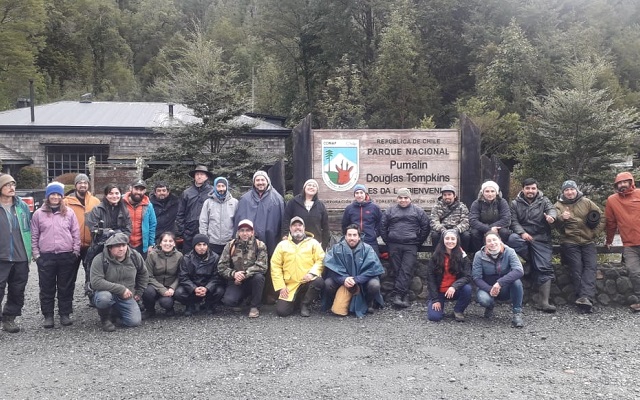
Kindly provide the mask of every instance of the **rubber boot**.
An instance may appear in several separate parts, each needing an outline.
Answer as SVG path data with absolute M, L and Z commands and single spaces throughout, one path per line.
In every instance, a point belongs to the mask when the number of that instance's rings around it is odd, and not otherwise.
M 301 304 L 300 315 L 304 317 L 310 317 L 310 306 L 313 301 L 318 297 L 319 291 L 314 288 L 310 286 L 305 294 Z
M 15 322 L 15 316 L 6 316 L 6 315 L 2 317 L 2 329 L 7 332 L 10 333 L 16 333 L 20 331 L 20 329 Z
M 552 313 L 556 312 L 556 307 L 550 304 L 549 300 L 551 288 L 551 280 L 548 280 L 540 286 L 539 291 L 539 309 L 547 313 Z
M 99 314 L 102 326 L 102 330 L 106 332 L 112 332 L 116 329 L 110 318 L 111 316 L 111 307 L 104 309 L 98 309 L 98 314 Z

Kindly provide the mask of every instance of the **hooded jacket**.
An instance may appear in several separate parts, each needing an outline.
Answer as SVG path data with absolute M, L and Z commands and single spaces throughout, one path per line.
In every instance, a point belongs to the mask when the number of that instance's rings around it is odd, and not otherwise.
M 352 224 L 357 224 L 363 234 L 362 239 L 364 242 L 377 248 L 377 237 L 380 236 L 380 226 L 382 218 L 382 212 L 379 206 L 369 199 L 369 195 L 367 195 L 365 201 L 361 202 L 354 201 L 345 208 L 341 221 L 342 232 L 345 233 L 348 226 Z
M 103 252 L 94 258 L 92 262 L 90 271 L 91 287 L 96 291 L 107 291 L 113 294 L 121 297 L 128 288 L 135 296 L 141 296 L 148 284 L 148 272 L 143 259 L 141 255 L 137 252 L 128 247 L 124 261 L 117 261 L 109 252 L 109 248 L 105 246 Z
M 64 214 L 59 209 L 53 213 L 47 202 L 42 207 L 34 212 L 31 222 L 32 247 L 34 260 L 39 258 L 42 253 L 52 253 L 56 254 L 73 252 L 76 256 L 80 256 L 80 231 L 77 219 L 75 214 L 69 207 Z
M 523 267 L 515 251 L 504 244 L 496 260 L 486 252 L 486 247 L 484 246 L 475 254 L 472 267 L 472 278 L 478 289 L 489 293 L 493 285 L 498 282 L 502 288 L 512 284 L 524 275 Z
M 511 212 L 509 204 L 506 200 L 499 195 L 492 201 L 488 202 L 480 191 L 477 199 L 471 204 L 469 215 L 470 228 L 476 230 L 483 235 L 493 227 L 509 228 L 511 224 Z
M 178 197 L 171 193 L 163 200 L 157 198 L 154 193 L 150 193 L 149 199 L 153 207 L 157 222 L 156 229 L 156 243 L 159 239 L 159 237 L 162 233 L 167 232 L 177 233 L 176 224 L 176 217 L 178 212 L 179 202 Z
M 314 202 L 310 210 L 307 210 L 304 203 L 305 199 L 304 194 L 298 194 L 286 204 L 283 218 L 281 236 L 286 236 L 288 232 L 287 228 L 291 219 L 295 216 L 299 216 L 303 219 L 306 231 L 311 232 L 317 240 L 321 242 L 322 247 L 325 249 L 328 247 L 330 239 L 330 230 L 327 210 L 323 202 L 317 199 L 317 193 L 313 199 Z
M 122 200 L 127 207 L 132 223 L 132 232 L 130 236 L 130 242 L 133 247 L 137 247 L 141 243 L 143 252 L 147 252 L 150 247 L 155 247 L 156 230 L 157 222 L 154 210 L 148 196 L 144 195 L 139 203 L 134 206 L 130 199 L 131 192 L 129 192 L 124 195 Z
M 204 203 L 199 218 L 199 233 L 206 235 L 209 239 L 209 243 L 219 245 L 223 245 L 230 241 L 233 237 L 234 229 L 234 216 L 238 207 L 238 199 L 237 201 L 228 190 L 223 200 L 221 200 L 216 196 L 215 189 L 208 195 L 209 197 Z
M 620 235 L 624 246 L 640 246 L 640 189 L 635 188 L 635 181 L 631 173 L 627 172 L 622 172 L 616 176 L 615 183 L 625 180 L 631 180 L 631 184 L 630 189 L 623 193 L 617 193 L 613 194 L 608 197 L 605 209 L 606 227 L 606 243 L 610 245 L 617 230 Z
M 452 204 L 448 205 L 443 201 L 443 197 L 439 196 L 436 205 L 431 209 L 430 220 L 430 226 L 432 231 L 437 232 L 443 232 L 448 229 L 455 229 L 459 234 L 468 231 L 470 227 L 469 222 L 469 211 L 465 204 L 461 203 L 456 195 Z
M 178 251 L 174 248 L 171 252 L 166 253 L 161 249 L 157 247 L 149 253 L 145 262 L 149 278 L 149 285 L 153 286 L 160 295 L 164 294 L 168 288 L 176 289 L 179 282 L 178 275 L 180 263 L 183 257 L 182 253 Z
M 3 237 L 0 241 L 0 260 L 4 261 L 27 262 L 31 261 L 32 255 L 32 245 L 30 225 L 31 214 L 28 205 L 18 196 L 14 196 L 13 206 L 11 208 L 12 213 L 7 213 L 4 207 L 0 207 L 0 231 Z M 22 242 L 24 249 L 24 253 L 18 247 L 18 241 Z
M 100 220 L 104 222 L 103 226 L 105 230 L 111 230 L 124 233 L 128 238 L 131 234 L 131 220 L 126 206 L 121 200 L 115 207 L 109 204 L 106 198 L 105 198 L 86 215 L 85 224 L 91 231 L 95 231 L 98 228 Z M 117 210 L 117 216 L 114 221 L 112 216 L 114 215 Z M 98 242 L 103 241 L 104 238 L 98 238 Z
M 184 191 L 180 198 L 178 210 L 176 218 L 177 235 L 189 239 L 199 233 L 199 219 L 203 204 L 208 198 L 209 193 L 214 189 L 207 181 L 201 186 L 197 188 L 194 184 Z
M 255 188 L 255 186 L 240 198 L 234 218 L 234 227 L 237 227 L 240 221 L 247 218 L 253 222 L 255 237 L 265 242 L 268 252 L 273 252 L 281 238 L 281 227 L 284 211 L 284 201 L 281 195 L 277 191 L 272 188 L 270 179 L 267 177 L 268 186 L 261 195 Z
M 183 257 L 180 264 L 179 279 L 179 285 L 185 288 L 188 294 L 193 293 L 197 287 L 206 287 L 209 292 L 214 293 L 216 286 L 224 286 L 225 282 L 218 272 L 217 265 L 219 256 L 208 247 L 206 254 L 202 256 L 197 254 L 195 250 L 191 251 Z
M 558 216 L 554 223 L 560 234 L 560 242 L 581 245 L 593 243 L 597 236 L 605 228 L 605 218 L 601 217 L 599 225 L 594 229 L 589 228 L 586 224 L 587 215 L 592 211 L 602 214 L 600 208 L 591 200 L 583 196 L 582 192 L 578 191 L 575 199 L 571 200 L 567 199 L 561 194 L 555 204 Z M 561 215 L 565 211 L 569 211 L 571 215 L 568 220 L 564 220 Z
M 87 248 L 90 246 L 92 238 L 90 229 L 85 224 L 85 215 L 91 211 L 96 206 L 100 204 L 100 200 L 94 196 L 90 192 L 86 192 L 84 200 L 84 205 L 78 198 L 75 190 L 67 195 L 64 199 L 67 206 L 75 213 L 80 229 L 81 248 Z
M 323 271 L 323 261 L 325 254 L 319 242 L 308 235 L 300 242 L 296 244 L 290 234 L 287 240 L 280 241 L 277 246 L 271 258 L 271 276 L 274 289 L 276 292 L 285 287 L 288 289 L 289 295 L 285 301 L 293 301 L 297 290 L 302 283 L 302 279 L 307 273 L 311 273 L 317 276 L 321 276 Z
M 512 215 L 511 229 L 514 233 L 520 235 L 526 232 L 533 237 L 535 241 L 546 242 L 551 242 L 551 226 L 546 222 L 545 213 L 557 220 L 557 214 L 556 209 L 548 198 L 544 196 L 542 191 L 539 190 L 534 200 L 530 203 L 526 200 L 522 191 L 521 191 L 511 204 L 511 217 Z

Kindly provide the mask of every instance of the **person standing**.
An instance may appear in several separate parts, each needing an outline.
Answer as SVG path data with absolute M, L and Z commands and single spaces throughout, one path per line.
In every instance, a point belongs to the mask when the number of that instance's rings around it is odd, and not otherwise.
M 64 200 L 65 204 L 73 211 L 77 219 L 80 231 L 80 256 L 75 261 L 73 274 L 74 278 L 74 283 L 77 278 L 80 265 L 82 262 L 85 275 L 85 282 L 89 282 L 90 272 L 90 264 L 85 263 L 86 256 L 91 243 L 92 237 L 90 229 L 85 224 L 85 215 L 91 211 L 96 206 L 100 203 L 99 199 L 92 195 L 90 191 L 90 183 L 89 178 L 86 174 L 80 173 L 74 178 L 74 190 L 68 192 Z M 76 289 L 74 284 L 72 290 Z
M 314 235 L 314 238 L 319 241 L 324 249 L 327 249 L 331 236 L 329 226 L 328 214 L 324 203 L 318 199 L 318 182 L 313 179 L 309 179 L 304 183 L 302 192 L 286 203 L 282 225 L 283 229 L 281 234 L 285 239 L 288 232 L 285 228 L 288 222 L 295 216 L 299 216 L 304 220 L 306 231 Z
M 213 187 L 207 182 L 213 179 L 212 173 L 208 171 L 207 167 L 203 165 L 197 165 L 195 169 L 189 172 L 189 176 L 194 180 L 193 184 L 183 192 L 180 198 L 178 210 L 176 217 L 177 236 L 183 238 L 183 253 L 187 253 L 193 249 L 193 237 L 199 233 L 199 220 L 202 207 Z
M 76 277 L 73 270 L 80 255 L 80 229 L 75 213 L 70 210 L 63 201 L 64 191 L 64 185 L 57 182 L 51 182 L 46 188 L 44 205 L 34 212 L 31 223 L 33 258 L 38 266 L 41 311 L 44 316 L 43 328 L 54 328 L 54 310 L 56 291 L 58 299 L 58 313 L 62 327 L 72 325 L 70 315 L 73 311 L 73 295 Z
M 2 329 L 9 333 L 18 333 L 20 329 L 15 322 L 15 317 L 20 316 L 24 303 L 24 295 L 29 273 L 29 263 L 32 257 L 30 222 L 30 211 L 28 205 L 21 200 L 16 194 L 16 182 L 10 174 L 0 174 L 0 204 L 3 208 L 0 212 L 0 233 L 2 237 L 0 241 L 0 305 L 7 289 L 7 298 L 2 311 Z
M 160 236 L 166 232 L 171 232 L 175 235 L 177 231 L 176 226 L 176 218 L 179 206 L 179 200 L 177 196 L 171 192 L 170 188 L 166 182 L 160 181 L 155 183 L 153 192 L 149 196 L 149 200 L 153 206 L 153 208 L 156 218 L 157 223 L 156 228 L 156 243 L 160 242 Z
M 390 207 L 383 215 L 381 225 L 381 235 L 389 250 L 391 261 L 396 277 L 391 301 L 394 306 L 402 308 L 409 307 L 408 295 L 409 287 L 415 271 L 418 249 L 430 234 L 430 221 L 425 211 L 411 203 L 411 194 L 408 188 L 400 188 L 397 194 L 397 204 Z
M 613 185 L 616 192 L 608 197 L 605 209 L 606 227 L 606 247 L 611 247 L 616 231 L 620 234 L 623 245 L 623 259 L 629 274 L 636 300 L 629 306 L 633 312 L 640 312 L 640 193 L 640 189 L 636 188 L 633 175 L 628 172 L 620 172 L 616 177 Z
M 342 218 L 341 225 L 343 234 L 346 234 L 347 227 L 353 224 L 358 225 L 362 235 L 362 241 L 372 247 L 379 256 L 378 236 L 380 236 L 380 225 L 382 217 L 382 212 L 379 206 L 372 201 L 368 193 L 365 185 L 360 184 L 356 184 L 353 189 L 354 201 L 345 208 Z
M 234 230 L 234 217 L 238 204 L 238 200 L 234 198 L 228 189 L 229 184 L 227 179 L 223 177 L 217 177 L 214 181 L 213 189 L 208 198 L 203 204 L 199 219 L 199 233 L 206 235 L 209 239 L 209 247 L 220 256 L 226 244 L 233 238 Z
M 130 246 L 137 251 L 146 259 L 148 253 L 152 250 L 155 245 L 156 230 L 157 222 L 153 206 L 150 202 L 149 198 L 146 194 L 146 184 L 144 180 L 140 179 L 134 182 L 131 186 L 131 191 L 125 194 L 122 200 L 126 206 L 131 220 Z
M 229 282 L 221 302 L 230 307 L 238 307 L 244 298 L 250 297 L 250 305 L 249 318 L 257 318 L 259 314 L 259 309 L 262 303 L 262 297 L 265 281 L 265 274 L 268 266 L 266 245 L 254 237 L 253 224 L 250 220 L 244 220 L 239 223 L 237 231 L 237 237 L 225 245 L 218 264 L 219 274 Z
M 576 296 L 575 304 L 583 311 L 589 313 L 593 312 L 593 303 L 596 293 L 597 254 L 595 240 L 597 236 L 605 227 L 605 217 L 601 218 L 602 212 L 598 206 L 579 191 L 576 182 L 572 180 L 567 180 L 562 184 L 561 193 L 555 205 L 559 217 L 556 219 L 555 226 L 560 233 L 561 253 L 562 259 L 570 268 L 574 289 Z
M 554 271 L 551 262 L 552 253 L 551 232 L 551 226 L 555 222 L 557 215 L 556 209 L 549 199 L 538 188 L 536 179 L 528 178 L 523 181 L 521 191 L 511 204 L 511 212 L 512 218 L 511 227 L 512 233 L 509 238 L 508 245 L 514 249 L 521 257 L 531 263 L 533 276 L 539 287 L 539 300 L 537 308 L 548 313 L 555 313 L 556 307 L 549 302 L 552 281 L 554 277 Z

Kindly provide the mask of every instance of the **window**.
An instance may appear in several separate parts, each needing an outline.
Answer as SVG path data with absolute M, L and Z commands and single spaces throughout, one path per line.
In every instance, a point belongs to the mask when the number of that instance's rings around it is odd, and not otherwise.
M 96 160 L 96 164 L 106 164 L 109 154 L 109 145 L 103 145 L 82 146 L 66 145 L 52 145 L 46 147 L 47 167 L 47 182 L 51 181 L 60 175 L 67 173 L 88 173 L 88 169 L 87 164 L 91 156 L 95 156 Z

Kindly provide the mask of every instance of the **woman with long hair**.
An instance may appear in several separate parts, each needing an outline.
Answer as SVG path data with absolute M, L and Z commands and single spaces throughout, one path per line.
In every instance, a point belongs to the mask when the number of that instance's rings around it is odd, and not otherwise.
M 297 216 L 303 219 L 306 231 L 312 233 L 315 239 L 321 243 L 323 249 L 327 249 L 330 241 L 330 235 L 328 215 L 325 205 L 322 201 L 318 199 L 318 191 L 319 187 L 317 181 L 313 179 L 309 179 L 304 183 L 302 192 L 287 202 L 284 212 L 282 227 L 282 238 L 286 241 L 289 231 L 289 225 L 292 218 Z
M 170 316 L 174 316 L 174 300 L 173 296 L 179 282 L 178 272 L 180 263 L 183 257 L 182 253 L 176 249 L 175 236 L 172 232 L 163 232 L 159 238 L 159 243 L 149 254 L 146 260 L 146 265 L 149 276 L 149 283 L 142 296 L 142 300 L 145 307 L 145 312 L 141 315 L 146 318 L 154 316 L 156 301 L 165 311 L 165 315 Z
M 456 321 L 463 322 L 465 318 L 464 312 L 471 300 L 471 262 L 460 246 L 460 238 L 456 230 L 451 229 L 445 231 L 436 247 L 428 265 L 427 279 L 429 298 L 427 306 L 427 318 L 431 321 L 439 321 L 443 319 L 445 301 L 457 300 L 454 309 L 454 317 Z

